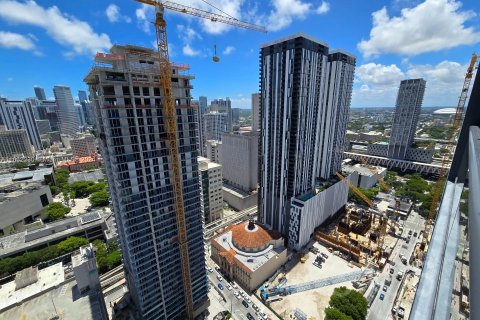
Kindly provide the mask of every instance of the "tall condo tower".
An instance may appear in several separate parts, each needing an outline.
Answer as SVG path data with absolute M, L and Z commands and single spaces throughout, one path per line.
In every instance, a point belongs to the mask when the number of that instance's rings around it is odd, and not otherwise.
M 411 79 L 401 81 L 397 97 L 393 123 L 388 150 L 388 157 L 391 158 L 403 159 L 407 158 L 407 151 L 413 144 L 416 129 L 425 91 L 426 81 L 420 78 L 421 79 Z
M 251 95 L 252 113 L 252 131 L 256 132 L 260 130 L 260 94 L 258 93 L 254 93 Z
M 205 142 L 209 140 L 214 140 L 221 141 L 221 135 L 228 132 L 228 113 L 221 113 L 214 111 L 212 111 L 203 115 L 203 123 L 204 127 L 203 130 L 204 138 Z
M 124 46 L 114 45 L 108 54 L 96 54 L 95 65 L 85 79 L 90 89 L 90 95 L 94 103 L 102 153 L 105 162 L 112 203 L 121 243 L 126 276 L 131 293 L 143 319 L 186 319 L 186 305 L 183 287 L 177 221 L 174 202 L 172 161 L 167 144 L 159 77 L 159 66 L 157 56 L 152 49 L 129 45 Z M 204 223 L 201 208 L 198 156 L 198 137 L 196 111 L 190 104 L 190 80 L 195 77 L 187 73 L 189 66 L 172 64 L 172 75 L 176 84 L 172 93 L 176 103 L 180 168 L 182 173 L 183 196 L 188 244 L 188 250 L 195 317 L 208 307 L 208 283 L 206 275 L 204 244 Z
M 259 206 L 260 218 L 263 223 L 285 235 L 289 233 L 291 199 L 315 188 L 316 182 L 319 178 L 327 179 L 336 171 L 340 169 L 341 162 L 336 150 L 342 146 L 345 133 L 352 88 L 355 58 L 346 52 L 336 51 L 330 54 L 327 44 L 303 34 L 296 34 L 261 46 L 260 68 L 261 72 L 260 87 L 261 142 L 259 149 L 259 183 L 260 187 Z
M 59 125 L 60 133 L 65 134 L 71 136 L 75 136 L 79 130 L 80 122 L 79 124 L 78 112 L 73 100 L 70 88 L 66 86 L 62 86 L 58 85 L 53 87 L 54 94 L 57 104 L 57 111 L 56 109 Z
M 233 129 L 233 121 L 231 104 L 231 100 L 227 97 L 225 100 L 221 99 L 216 99 L 212 100 L 209 108 L 209 112 L 215 111 L 221 113 L 225 113 L 227 116 L 227 132 L 231 132 Z
M 203 115 L 207 113 L 208 107 L 208 100 L 206 96 L 200 96 L 199 99 L 198 122 L 199 140 L 199 144 L 200 148 L 199 153 L 202 157 L 206 155 L 205 147 L 206 140 L 205 142 L 204 135 L 205 135 L 204 130 Z
M 35 120 L 33 108 L 30 101 L 16 101 L 0 100 L 0 124 L 3 124 L 8 130 L 21 129 L 25 129 L 28 135 L 29 140 L 36 150 L 41 150 L 42 146 L 39 132 Z
M 37 99 L 43 101 L 43 100 L 47 100 L 46 97 L 44 89 L 41 87 L 35 86 L 34 89 L 35 94 Z

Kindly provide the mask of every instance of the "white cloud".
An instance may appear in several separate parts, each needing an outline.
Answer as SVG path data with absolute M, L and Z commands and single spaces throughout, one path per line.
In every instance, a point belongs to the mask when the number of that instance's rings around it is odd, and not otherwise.
M 410 56 L 456 47 L 462 45 L 471 45 L 480 42 L 480 34 L 472 27 L 466 27 L 465 23 L 474 17 L 475 13 L 471 11 L 460 11 L 461 3 L 454 0 L 427 0 L 414 7 L 401 9 L 401 16 L 390 17 L 385 7 L 373 13 L 373 26 L 370 32 L 370 39 L 361 41 L 358 45 L 358 49 L 367 57 L 374 56 L 384 53 L 392 53 Z
M 200 52 L 199 50 L 196 50 L 189 45 L 191 44 L 186 44 L 185 46 L 184 44 L 182 51 L 184 55 L 189 56 L 197 56 L 201 53 Z
M 31 50 L 35 48 L 35 44 L 32 40 L 32 39 L 23 35 L 15 33 L 9 32 L 0 31 L 0 47 L 11 48 L 15 48 L 23 50 Z
M 109 21 L 113 23 L 117 22 L 121 20 L 125 21 L 125 22 L 129 23 L 131 22 L 131 18 L 127 16 L 121 15 L 120 10 L 120 9 L 117 5 L 113 4 L 110 4 L 106 9 L 105 13 Z
M 423 106 L 455 106 L 458 101 L 458 97 L 462 86 L 467 65 L 451 61 L 443 61 L 435 65 L 417 65 L 409 64 L 404 71 L 394 64 L 388 66 L 379 64 L 370 63 L 359 66 L 356 71 L 356 76 L 352 101 L 352 107 L 364 107 L 374 106 L 394 107 L 399 85 L 401 80 L 411 78 L 424 78 L 426 81 L 426 88 Z
M 234 52 L 235 51 L 235 47 L 231 46 L 227 46 L 223 51 L 223 55 L 228 55 Z
M 360 82 L 369 85 L 386 86 L 397 85 L 404 77 L 404 73 L 394 64 L 388 65 L 390 66 L 379 64 L 371 63 L 367 63 L 356 68 L 356 76 Z
M 186 43 L 190 43 L 195 40 L 200 40 L 202 39 L 201 35 L 192 28 L 188 26 L 181 25 L 177 25 L 177 29 L 179 38 L 184 42 Z
M 14 23 L 30 25 L 39 27 L 45 30 L 49 36 L 62 45 L 68 48 L 66 55 L 72 56 L 79 54 L 93 54 L 99 51 L 103 51 L 111 47 L 110 37 L 105 33 L 99 34 L 95 33 L 89 24 L 74 17 L 63 13 L 55 6 L 46 9 L 38 5 L 35 1 L 19 2 L 11 0 L 0 1 L 0 17 L 10 22 Z
M 144 32 L 149 33 L 150 33 L 150 28 L 151 22 L 149 21 L 153 21 L 154 17 L 154 7 L 149 5 L 144 4 L 140 4 L 142 5 L 138 8 L 137 8 L 135 12 L 137 20 L 139 26 Z
M 239 98 L 238 99 L 234 98 L 230 99 L 233 108 L 250 109 L 251 107 L 251 98 L 250 96 L 246 97 L 243 97 L 243 94 L 238 94 Z
M 319 14 L 326 14 L 330 9 L 330 4 L 328 2 L 324 1 L 322 1 L 321 5 L 317 8 L 316 13 Z
M 287 27 L 291 24 L 294 18 L 300 19 L 304 19 L 311 10 L 312 4 L 303 2 L 300 0 L 272 0 L 272 4 L 274 8 L 270 13 L 267 19 L 267 28 L 271 31 L 277 31 Z

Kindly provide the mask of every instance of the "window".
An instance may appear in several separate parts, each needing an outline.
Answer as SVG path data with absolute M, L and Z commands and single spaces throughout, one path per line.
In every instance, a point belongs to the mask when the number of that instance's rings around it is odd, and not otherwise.
M 40 197 L 41 203 L 42 203 L 42 207 L 47 207 L 45 206 L 49 205 L 49 201 L 47 196 L 46 194 L 42 194 Z

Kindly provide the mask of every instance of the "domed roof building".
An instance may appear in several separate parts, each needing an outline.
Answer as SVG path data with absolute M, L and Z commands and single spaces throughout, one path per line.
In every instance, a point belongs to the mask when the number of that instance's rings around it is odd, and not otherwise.
M 284 240 L 278 232 L 270 230 L 251 220 L 251 221 L 227 227 L 223 234 L 212 240 L 212 252 L 211 257 L 219 266 L 223 274 L 228 278 L 235 281 L 247 290 L 251 291 L 260 286 L 269 277 L 274 274 L 277 269 L 287 261 L 287 251 L 284 245 Z

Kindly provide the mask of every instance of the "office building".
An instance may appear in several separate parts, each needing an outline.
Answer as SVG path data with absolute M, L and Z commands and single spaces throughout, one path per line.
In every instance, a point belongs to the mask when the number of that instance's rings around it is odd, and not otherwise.
M 25 129 L 28 135 L 29 142 L 35 147 L 36 150 L 41 150 L 42 148 L 40 137 L 36 124 L 34 114 L 31 103 L 26 101 L 6 101 L 0 100 L 0 123 L 4 124 L 8 130 L 19 129 Z
M 34 89 L 35 95 L 37 99 L 41 101 L 46 100 L 47 100 L 44 89 L 41 87 L 35 86 Z
M 205 219 L 205 223 L 209 223 L 219 219 L 223 218 L 223 207 L 222 184 L 222 167 L 220 164 L 212 162 L 208 158 L 198 157 L 198 161 L 200 178 L 202 206 Z
M 76 157 L 71 160 L 64 160 L 59 162 L 58 167 L 67 169 L 71 172 L 76 172 L 86 170 L 90 170 L 94 169 L 99 168 L 101 164 L 101 160 L 97 154 L 93 153 L 92 155 L 80 157 Z
M 416 129 L 425 91 L 426 81 L 423 79 L 411 79 L 401 81 L 397 97 L 395 111 L 390 138 L 388 150 L 388 158 L 406 159 L 407 149 L 411 147 L 414 141 Z
M 41 135 L 46 134 L 52 131 L 50 126 L 50 122 L 47 120 L 35 120 L 39 134 Z
M 252 113 L 252 131 L 259 131 L 261 122 L 260 119 L 260 94 L 258 93 L 254 93 L 251 95 Z
M 90 156 L 94 153 L 96 153 L 95 137 L 92 135 L 88 134 L 84 134 L 75 138 L 70 139 L 70 144 L 72 151 L 73 156 L 76 157 L 81 157 Z
M 222 143 L 222 142 L 215 140 L 207 140 L 205 150 L 206 148 L 206 158 L 207 158 L 213 162 L 217 163 L 221 163 L 220 156 L 220 147 Z
M 238 126 L 240 122 L 240 108 L 232 108 L 232 126 Z
M 212 258 L 219 266 L 222 272 L 232 280 L 239 284 L 248 291 L 253 291 L 274 274 L 288 261 L 287 250 L 284 246 L 284 240 L 279 232 L 269 230 L 260 224 L 252 221 L 247 222 L 227 227 L 225 232 L 211 241 Z
M 25 129 L 21 129 L 7 130 L 0 129 L 0 158 L 8 159 L 19 158 L 29 158 L 34 156 L 33 148 L 28 138 L 28 135 Z
M 83 108 L 81 104 L 75 104 L 74 106 L 76 111 L 79 123 L 79 125 L 82 129 L 86 124 L 86 119 L 85 114 Z
M 129 45 L 124 46 L 114 45 L 108 55 L 96 54 L 95 64 L 85 79 L 89 87 L 91 99 L 94 103 L 99 127 L 99 141 L 106 168 L 113 210 L 117 224 L 127 282 L 132 299 L 143 319 L 186 319 L 186 306 L 178 238 L 178 229 L 173 190 L 173 169 L 167 145 L 161 101 L 161 93 L 157 55 L 152 49 Z M 204 224 L 201 206 L 200 187 L 198 164 L 198 138 L 196 112 L 190 104 L 190 81 L 194 77 L 189 73 L 186 65 L 171 64 L 172 68 L 171 78 L 176 85 L 171 90 L 177 106 L 180 168 L 182 175 L 184 212 L 186 219 L 186 232 L 188 239 L 188 254 L 194 312 L 195 317 L 202 313 L 208 305 L 208 283 L 206 275 L 204 240 Z
M 199 143 L 199 154 L 202 156 L 206 156 L 205 145 L 204 128 L 203 116 L 207 113 L 208 113 L 208 100 L 206 96 L 200 96 L 198 102 L 199 107 L 198 112 L 198 121 Z
M 231 132 L 233 128 L 232 113 L 231 102 L 228 96 L 225 100 L 221 99 L 215 99 L 211 101 L 209 109 L 209 112 L 213 112 L 224 113 L 227 115 L 226 124 L 227 132 Z
M 93 105 L 90 101 L 85 101 L 80 103 L 85 120 L 85 122 L 87 125 L 94 126 L 96 125 L 95 120 L 95 115 Z
M 305 235 L 310 237 L 314 228 L 325 219 L 337 212 L 346 204 L 348 189 L 343 182 L 339 184 L 332 181 L 327 187 L 338 188 L 337 193 L 328 208 L 321 205 L 324 190 L 319 184 L 329 182 L 332 174 L 341 169 L 340 143 L 343 147 L 352 89 L 355 64 L 355 57 L 345 52 L 337 51 L 330 53 L 327 44 L 303 34 L 296 34 L 285 38 L 262 45 L 260 61 L 260 114 L 262 135 L 259 153 L 259 183 L 260 187 L 259 204 L 259 216 L 261 221 L 270 228 L 279 231 L 287 237 L 289 246 L 297 249 L 305 244 Z M 291 212 L 292 203 L 297 207 L 298 200 L 312 201 L 299 215 L 297 211 Z M 274 81 L 276 79 L 287 79 L 281 83 Z M 320 217 L 317 209 L 324 207 Z
M 88 99 L 86 91 L 80 90 L 79 89 L 78 94 L 79 101 L 80 103 L 87 102 L 88 100 Z
M 224 134 L 222 137 L 222 142 L 220 146 L 220 162 L 223 168 L 223 176 L 225 183 L 244 191 L 249 192 L 257 189 L 258 179 L 258 146 L 259 134 L 256 132 L 248 132 L 240 134 L 232 133 Z
M 66 86 L 54 86 L 54 95 L 56 100 L 57 106 L 56 112 L 58 117 L 59 131 L 63 134 L 75 136 L 79 130 L 79 122 L 77 109 L 75 107 L 73 99 L 70 88 Z
M 230 131 L 227 129 L 228 123 L 227 125 L 228 117 L 227 113 L 220 113 L 215 111 L 211 111 L 203 116 L 204 131 L 204 137 L 205 141 L 214 140 L 221 141 L 221 135 Z

